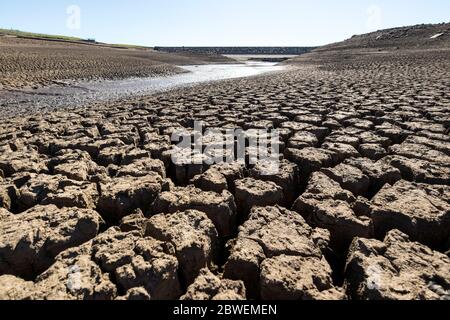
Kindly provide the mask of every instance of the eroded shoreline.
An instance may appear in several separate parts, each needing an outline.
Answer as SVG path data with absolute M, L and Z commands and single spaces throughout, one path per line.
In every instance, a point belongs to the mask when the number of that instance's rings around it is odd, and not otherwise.
M 180 66 L 185 73 L 170 76 L 143 78 L 131 78 L 119 80 L 107 80 L 83 82 L 71 81 L 65 84 L 27 90 L 16 90 L 0 91 L 0 114 L 7 116 L 44 112 L 61 108 L 72 108 L 99 102 L 106 103 L 117 100 L 143 96 L 207 83 L 238 78 L 251 77 L 271 72 L 279 72 L 289 68 L 285 66 L 279 66 L 275 63 L 255 62 L 248 62 L 240 64 L 219 64 Z

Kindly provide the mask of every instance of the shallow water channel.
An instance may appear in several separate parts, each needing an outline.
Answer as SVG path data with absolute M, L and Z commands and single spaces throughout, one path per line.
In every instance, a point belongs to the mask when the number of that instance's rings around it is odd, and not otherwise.
M 65 106 L 77 106 L 84 105 L 91 102 L 106 101 L 133 96 L 139 96 L 186 86 L 214 81 L 237 78 L 248 77 L 270 72 L 283 70 L 284 66 L 280 66 L 275 63 L 265 62 L 248 61 L 241 64 L 223 64 L 182 66 L 182 68 L 190 72 L 171 76 L 147 78 L 133 78 L 121 80 L 112 80 L 81 82 L 75 84 L 64 86 L 55 86 L 33 90 L 8 92 L 0 94 L 0 108 L 3 108 L 20 112 L 19 109 L 32 109 L 33 111 L 49 109 Z

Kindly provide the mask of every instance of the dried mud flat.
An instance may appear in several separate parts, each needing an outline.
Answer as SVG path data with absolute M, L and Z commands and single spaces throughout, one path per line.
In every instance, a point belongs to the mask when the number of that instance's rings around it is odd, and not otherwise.
M 445 49 L 360 55 L 352 57 L 329 56 L 318 66 L 317 61 L 298 63 L 294 70 L 278 74 L 218 83 L 141 98 L 65 111 L 0 119 L 0 299 L 314 299 L 318 300 L 371 299 L 450 299 L 450 55 Z M 221 164 L 211 166 L 175 165 L 170 161 L 171 147 L 170 135 L 177 128 L 191 128 L 195 120 L 202 120 L 210 128 L 278 128 L 281 134 L 283 157 L 280 174 L 263 175 L 261 165 Z
M 4 36 L 0 36 L 0 90 L 20 90 L 55 85 L 62 85 L 78 80 L 123 79 L 133 77 L 148 77 L 172 75 L 186 72 L 175 65 L 186 65 L 212 63 L 230 63 L 235 61 L 222 56 L 197 56 L 186 54 L 171 54 L 161 53 L 150 49 L 136 48 L 116 48 L 104 45 L 85 44 L 62 41 L 51 41 L 35 39 L 26 39 Z

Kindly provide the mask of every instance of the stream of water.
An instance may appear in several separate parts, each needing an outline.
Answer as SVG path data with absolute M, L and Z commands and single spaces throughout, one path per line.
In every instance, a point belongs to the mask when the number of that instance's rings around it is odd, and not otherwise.
M 0 107 L 3 114 L 9 110 L 13 114 L 25 109 L 38 110 L 52 109 L 60 107 L 75 106 L 84 105 L 91 102 L 108 101 L 127 97 L 147 95 L 153 93 L 195 84 L 221 80 L 248 77 L 270 72 L 283 70 L 284 66 L 280 66 L 275 63 L 264 62 L 249 61 L 241 64 L 203 65 L 183 66 L 181 67 L 189 72 L 171 76 L 147 78 L 133 78 L 121 80 L 107 80 L 103 81 L 79 82 L 73 85 L 63 86 L 54 86 L 34 90 L 24 91 L 4 92 L 0 94 Z

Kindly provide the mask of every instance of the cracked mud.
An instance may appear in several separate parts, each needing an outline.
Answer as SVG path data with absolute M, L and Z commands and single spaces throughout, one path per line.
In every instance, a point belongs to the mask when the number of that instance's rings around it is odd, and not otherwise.
M 450 299 L 450 54 L 447 50 L 401 51 L 374 55 L 352 55 L 343 61 L 338 55 L 305 57 L 293 62 L 292 68 L 281 73 L 228 81 L 115 102 L 95 104 L 67 110 L 7 117 L 8 111 L 3 108 L 0 123 L 0 299 L 25 299 L 301 299 Z M 279 129 L 282 157 L 279 174 L 265 175 L 263 162 L 253 165 L 238 163 L 207 165 L 174 164 L 169 160 L 173 147 L 170 134 L 178 129 L 190 130 L 195 120 L 202 121 L 207 128 Z

